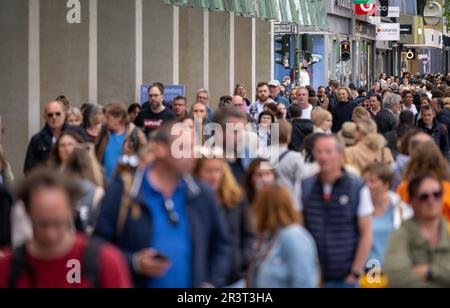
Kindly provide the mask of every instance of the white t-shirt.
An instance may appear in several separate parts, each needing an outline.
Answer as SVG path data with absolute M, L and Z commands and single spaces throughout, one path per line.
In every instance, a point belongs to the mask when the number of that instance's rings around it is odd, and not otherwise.
M 360 197 L 357 214 L 358 218 L 361 218 L 369 216 L 374 214 L 374 208 L 370 192 L 367 186 L 365 186 L 361 189 L 360 193 Z M 331 184 L 324 184 L 323 191 L 325 195 L 328 194 L 332 195 L 331 194 L 333 187 Z M 300 202 L 299 207 L 301 213 L 303 210 L 303 205 L 301 197 L 301 190 L 300 192 Z
M 311 120 L 312 110 L 313 112 L 313 106 L 311 104 L 307 104 L 309 105 L 307 109 L 302 109 L 302 114 L 301 119 L 306 119 Z

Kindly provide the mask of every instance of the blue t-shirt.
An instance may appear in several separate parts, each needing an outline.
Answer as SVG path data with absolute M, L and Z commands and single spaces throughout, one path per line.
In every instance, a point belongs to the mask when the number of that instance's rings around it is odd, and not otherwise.
M 167 272 L 163 277 L 156 279 L 150 279 L 148 283 L 148 287 L 153 288 L 188 288 L 192 287 L 192 275 L 191 271 L 192 249 L 192 244 L 185 205 L 186 185 L 182 180 L 170 200 L 174 202 L 174 209 L 179 218 L 178 224 L 174 225 L 169 221 L 168 215 L 164 206 L 165 199 L 161 193 L 155 190 L 147 176 L 144 178 L 143 187 L 144 197 L 149 207 L 152 217 L 153 224 L 151 242 L 149 243 L 150 247 L 156 250 L 170 259 L 171 266 Z
M 394 230 L 394 205 L 390 205 L 386 212 L 381 216 L 373 216 L 373 239 L 372 248 L 368 260 L 377 260 L 381 265 L 383 269 L 384 265 L 384 257 L 390 236 Z
M 107 146 L 106 145 L 103 161 L 103 165 L 105 170 L 105 174 L 108 180 L 112 179 L 122 152 L 123 144 L 125 140 L 126 135 L 125 131 L 122 135 L 116 135 L 113 131 L 110 135 Z

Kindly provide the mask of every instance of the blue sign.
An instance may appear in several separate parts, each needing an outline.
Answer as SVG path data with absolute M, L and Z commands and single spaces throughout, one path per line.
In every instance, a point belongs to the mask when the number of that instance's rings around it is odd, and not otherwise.
M 178 96 L 185 96 L 185 86 L 183 85 L 165 85 L 165 91 L 164 100 L 169 102 L 173 102 L 173 99 Z M 141 106 L 145 103 L 150 100 L 149 99 L 148 90 L 150 86 L 149 84 L 145 84 L 141 85 Z

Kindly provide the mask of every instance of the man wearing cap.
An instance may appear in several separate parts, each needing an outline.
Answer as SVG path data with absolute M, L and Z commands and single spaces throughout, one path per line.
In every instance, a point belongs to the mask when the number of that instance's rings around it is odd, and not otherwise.
M 289 101 L 285 98 L 281 96 L 280 91 L 281 93 L 280 88 L 281 84 L 280 83 L 278 80 L 273 80 L 269 82 L 270 96 L 276 103 L 283 103 L 287 109 L 289 106 Z

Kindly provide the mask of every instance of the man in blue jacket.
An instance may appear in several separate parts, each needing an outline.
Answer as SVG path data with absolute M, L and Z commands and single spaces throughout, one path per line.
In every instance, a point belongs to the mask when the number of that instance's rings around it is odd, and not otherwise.
M 183 141 L 184 146 L 190 146 L 190 133 L 179 136 L 170 135 L 174 123 L 168 122 L 161 126 L 154 136 L 152 150 L 155 158 L 152 165 L 136 172 L 129 194 L 131 206 L 123 223 L 121 222 L 124 188 L 126 184 L 123 177 L 118 176 L 109 188 L 101 204 L 101 208 L 95 232 L 96 236 L 116 244 L 122 251 L 126 257 L 132 270 L 135 287 L 167 288 L 218 287 L 223 286 L 228 270 L 228 263 L 230 251 L 229 237 L 214 194 L 209 188 L 187 175 L 192 167 L 193 159 L 173 156 L 177 153 L 172 152 L 172 143 Z

